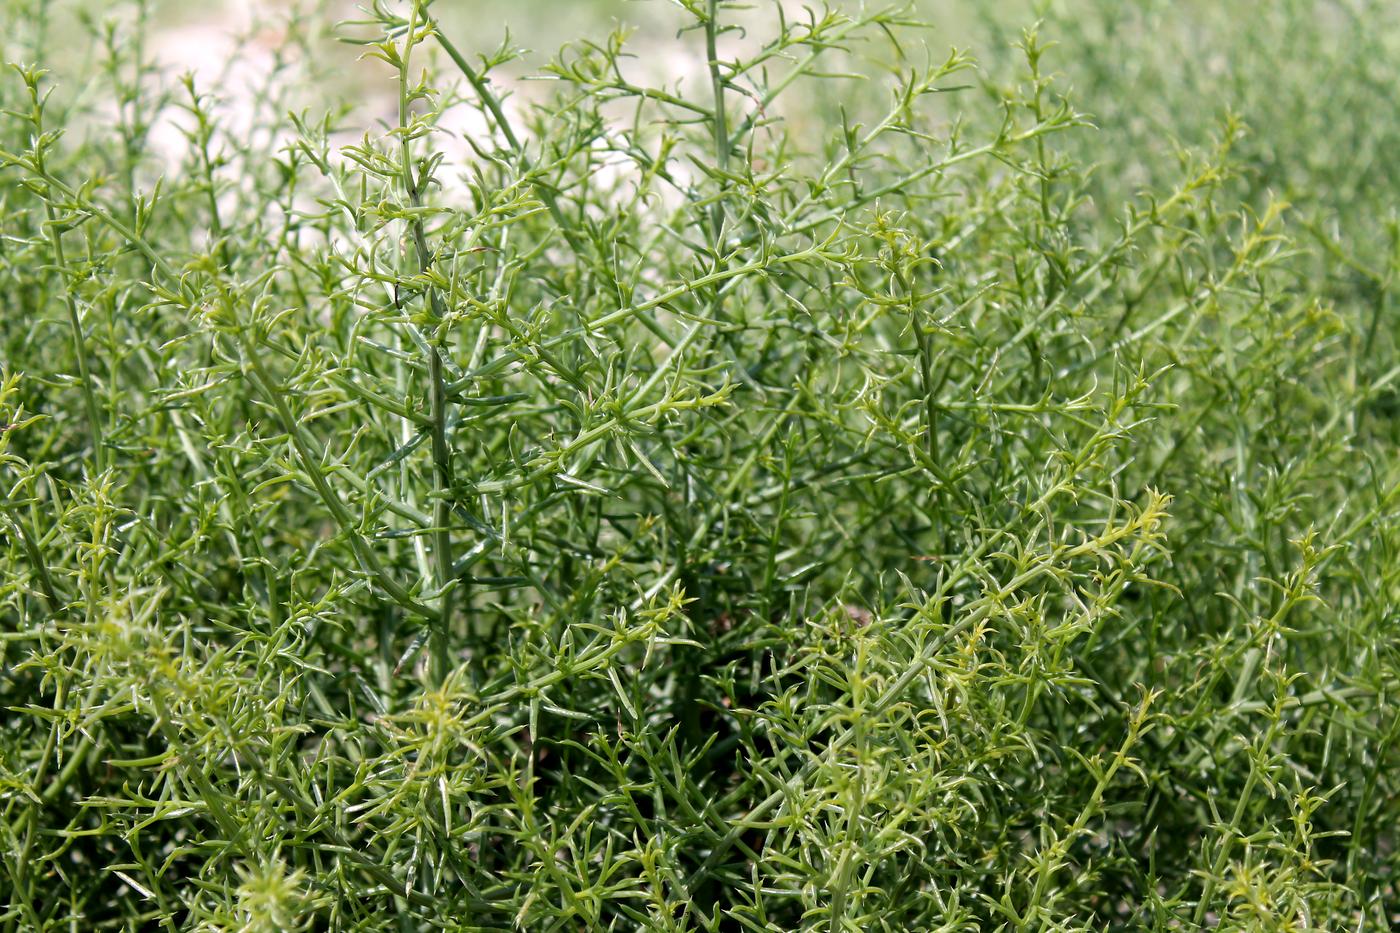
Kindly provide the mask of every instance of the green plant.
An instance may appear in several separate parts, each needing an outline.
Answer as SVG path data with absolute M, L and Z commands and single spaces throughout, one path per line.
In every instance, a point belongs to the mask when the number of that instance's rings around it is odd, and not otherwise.
M 1122 164 L 1087 169 L 1097 135 L 1058 89 L 1037 31 L 1020 36 L 1017 66 L 927 55 L 909 10 L 825 9 L 755 18 L 723 0 L 666 4 L 697 64 L 684 81 L 657 77 L 618 33 L 564 48 L 537 84 L 512 80 L 513 48 L 470 58 L 417 0 L 376 3 L 333 34 L 356 45 L 391 96 L 382 123 L 353 107 L 309 108 L 328 29 L 313 10 L 284 20 L 266 79 L 240 109 L 222 105 L 196 77 L 172 80 L 146 57 L 147 5 L 87 26 L 94 51 L 61 82 L 26 64 L 4 85 L 0 143 L 2 345 L 0 807 L 7 929 L 1051 930 L 1385 928 L 1397 911 L 1396 615 L 1400 538 L 1393 303 L 1312 275 L 1362 265 L 1388 284 L 1398 257 L 1319 237 L 1261 185 L 1243 124 L 1226 117 L 1130 198 Z M 48 3 L 10 3 L 24 62 L 55 56 Z M 156 127 L 182 127 L 178 152 L 160 152 Z

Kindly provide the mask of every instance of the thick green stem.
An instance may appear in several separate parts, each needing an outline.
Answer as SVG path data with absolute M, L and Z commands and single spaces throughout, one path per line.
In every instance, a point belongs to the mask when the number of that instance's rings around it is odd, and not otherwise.
M 99 473 L 104 469 L 106 461 L 105 443 L 100 413 L 92 378 L 87 361 L 87 349 L 81 319 L 74 296 L 56 212 L 52 205 L 46 201 L 45 207 L 48 220 L 46 227 L 56 266 L 59 271 L 61 287 L 74 343 L 75 353 L 95 464 Z
M 435 337 L 429 356 L 431 444 L 436 486 L 433 520 L 434 559 L 439 593 L 438 616 L 430 637 L 429 683 L 438 687 L 445 679 L 451 666 L 450 641 L 455 580 L 451 531 L 453 475 L 451 451 L 447 441 L 448 397 L 442 348 L 443 336 L 440 331 Z M 409 136 L 404 132 L 401 137 L 402 180 L 411 205 L 415 208 L 409 226 L 420 271 L 427 274 L 433 262 L 419 208 L 422 204 L 420 180 L 414 174 Z M 399 123 L 402 130 L 409 120 L 409 93 L 407 83 L 410 57 L 421 9 L 415 2 L 400 72 Z M 438 289 L 428 285 L 427 294 L 434 322 L 440 329 L 447 315 L 445 305 Z
M 722 176 L 728 174 L 730 140 L 725 109 L 725 82 L 720 70 L 717 47 L 719 0 L 708 0 L 708 9 L 705 24 L 707 60 L 714 102 L 712 132 L 715 149 L 715 166 Z M 721 253 L 725 213 L 722 199 L 717 199 L 711 207 L 712 232 L 717 256 Z

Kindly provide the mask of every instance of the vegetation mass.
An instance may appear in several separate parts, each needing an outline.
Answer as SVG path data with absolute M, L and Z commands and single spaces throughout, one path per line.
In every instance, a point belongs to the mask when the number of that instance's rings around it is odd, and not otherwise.
M 526 69 L 511 38 L 482 56 L 438 20 L 452 5 L 376 0 L 345 22 L 312 5 L 259 22 L 239 43 L 230 80 L 171 73 L 153 49 L 164 13 L 144 1 L 104 8 L 7 0 L 0 105 L 0 930 L 889 930 L 1385 930 L 1400 917 L 1400 394 L 1400 200 L 1400 11 L 1382 0 L 1050 3 L 1033 29 L 985 14 L 980 64 L 904 7 L 673 0 L 632 11 L 676 36 L 655 48 L 608 24 Z

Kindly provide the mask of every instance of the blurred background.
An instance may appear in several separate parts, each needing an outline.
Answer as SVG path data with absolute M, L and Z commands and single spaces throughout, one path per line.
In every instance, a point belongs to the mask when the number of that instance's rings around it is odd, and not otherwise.
M 1146 188 L 1161 190 L 1179 176 L 1182 159 L 1234 137 L 1234 155 L 1257 202 L 1276 197 L 1289 201 L 1324 240 L 1355 240 L 1359 250 L 1390 248 L 1375 231 L 1396 225 L 1396 194 L 1400 189 L 1400 3 L 1387 0 L 914 0 L 908 7 L 930 27 L 922 32 L 925 49 L 906 49 L 907 63 L 861 60 L 858 48 L 843 62 L 845 70 L 876 77 L 963 49 L 982 65 L 976 82 L 1025 81 L 1024 57 L 1015 47 L 1024 30 L 1040 22 L 1041 39 L 1053 45 L 1041 68 L 1098 129 L 1062 136 L 1066 156 L 1102 165 L 1090 194 L 1112 202 Z M 35 20 L 46 20 L 45 61 L 63 91 L 63 58 L 93 54 L 92 29 L 78 29 L 75 19 L 122 21 L 143 5 L 152 22 L 152 47 L 144 51 L 172 72 L 190 71 L 226 104 L 237 108 L 271 70 L 293 9 L 312 40 L 278 80 L 297 89 L 312 110 L 342 99 L 360 107 L 346 125 L 371 130 L 394 93 L 389 69 L 338 38 L 372 33 L 352 22 L 365 16 L 353 0 L 127 0 L 0 0 L 15 24 L 0 37 L 6 61 L 27 61 Z M 471 55 L 487 54 L 507 43 L 527 51 L 492 72 L 492 80 L 522 102 L 549 93 L 547 82 L 533 81 L 566 43 L 604 42 L 619 28 L 628 31 L 626 68 L 637 80 L 687 93 L 702 79 L 704 38 L 678 29 L 694 18 L 682 8 L 688 0 L 436 0 L 431 9 L 460 48 Z M 777 14 L 798 20 L 815 0 L 754 0 L 731 5 L 724 18 L 746 27 L 723 37 L 722 58 L 769 37 Z M 834 103 L 818 100 L 783 115 L 829 121 Z M 826 6 L 850 12 L 899 4 L 858 0 L 829 0 Z M 950 113 L 986 110 L 961 95 Z
M 923 34 L 929 57 L 941 57 L 954 47 L 972 52 L 989 79 L 1015 80 L 1022 62 L 1014 46 L 1025 29 L 1041 21 L 1043 38 L 1057 44 L 1044 65 L 1079 109 L 1093 116 L 1101 131 L 1114 135 L 1114 154 L 1132 164 L 1122 166 L 1135 182 L 1150 183 L 1153 162 L 1173 163 L 1178 146 L 1210 146 L 1230 113 L 1244 121 L 1263 182 L 1285 189 L 1297 170 L 1335 175 L 1340 198 L 1348 199 L 1394 183 L 1397 170 L 1377 141 L 1400 143 L 1400 3 L 1385 0 L 913 0 L 909 9 L 931 27 Z M 699 64 L 704 42 L 696 33 L 676 34 L 689 18 L 680 0 L 437 0 L 432 9 L 462 50 L 486 54 L 506 41 L 529 50 L 497 77 L 526 79 L 569 41 L 603 41 L 620 26 L 629 29 L 632 61 L 655 81 L 671 84 Z M 158 57 L 179 69 L 213 72 L 229 54 L 231 33 L 284 16 L 295 0 L 151 0 L 152 16 L 160 24 Z M 877 0 L 750 0 L 725 15 L 745 25 L 753 42 L 771 34 L 763 25 L 778 13 L 798 19 L 810 5 L 853 11 L 901 5 Z M 336 60 L 330 70 L 342 92 L 373 96 L 387 78 L 379 63 L 358 61 L 359 48 L 329 43 L 317 53 Z M 354 0 L 312 0 L 326 26 L 363 16 Z M 95 11 L 119 6 L 84 1 Z M 1109 151 L 1101 139 L 1092 144 L 1097 152 Z

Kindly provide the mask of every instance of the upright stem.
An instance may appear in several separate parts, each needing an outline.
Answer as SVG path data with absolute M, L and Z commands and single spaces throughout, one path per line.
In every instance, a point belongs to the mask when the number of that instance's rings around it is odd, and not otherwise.
M 99 407 L 87 361 L 86 344 L 79 312 L 72 288 L 73 283 L 66 259 L 59 222 L 59 215 L 53 204 L 54 185 L 49 183 L 43 195 L 46 218 L 45 230 L 54 259 L 71 328 L 95 463 L 98 473 L 104 468 L 106 453 Z M 40 72 L 31 70 L 22 73 L 30 98 L 29 121 L 33 129 L 35 144 L 31 163 L 34 174 L 48 181 L 45 159 L 44 130 L 44 115 L 46 96 L 39 91 Z M 0 164 L 14 164 L 20 161 L 7 153 L 0 153 Z M 59 188 L 60 194 L 69 194 L 67 189 Z
M 441 349 L 434 345 L 430 358 L 431 399 L 433 423 L 432 432 L 432 452 L 439 494 L 434 505 L 434 553 L 439 585 L 441 589 L 438 620 L 433 633 L 430 655 L 430 682 L 440 686 L 450 668 L 449 634 L 453 609 L 453 561 L 450 529 L 451 507 L 449 496 L 453 483 L 450 451 L 446 438 L 447 403 Z
M 95 463 L 98 473 L 103 470 L 106 459 L 106 453 L 101 419 L 91 375 L 88 367 L 86 344 L 78 308 L 72 293 L 65 253 L 57 223 L 57 214 L 50 202 L 45 203 L 48 220 L 47 230 L 56 266 L 59 270 L 61 286 L 72 333 Z
M 724 101 L 724 80 L 720 70 L 717 48 L 719 0 L 708 0 L 708 9 L 705 24 L 708 68 L 711 80 L 714 103 L 712 128 L 715 150 L 716 167 L 721 174 L 728 174 L 730 140 Z M 711 215 L 713 234 L 717 256 L 722 246 L 724 207 L 721 199 L 712 204 Z
M 453 609 L 454 581 L 451 531 L 451 493 L 454 483 L 450 449 L 447 440 L 447 394 L 440 334 L 435 336 L 429 351 L 431 446 L 437 488 L 433 513 L 433 547 L 439 597 L 438 616 L 430 637 L 428 681 L 433 686 L 440 686 L 450 669 L 450 631 Z M 399 75 L 399 125 L 406 128 L 409 118 L 408 79 L 409 61 L 419 23 L 420 6 L 415 1 Z M 401 136 L 403 182 L 413 208 L 423 206 L 418 183 L 413 171 L 410 141 L 406 133 Z M 433 262 L 421 216 L 415 211 L 409 225 L 420 270 L 426 273 Z M 434 323 L 440 325 L 446 317 L 446 309 L 438 291 L 430 285 L 427 290 Z
M 730 138 L 724 100 L 725 80 L 720 71 L 717 47 L 717 41 L 720 30 L 718 19 L 720 0 L 709 0 L 704 24 L 706 36 L 707 59 L 714 100 L 714 113 L 711 123 L 715 156 L 715 167 L 721 176 L 719 180 L 720 194 L 711 206 L 711 248 L 714 255 L 714 266 L 716 273 L 725 270 L 725 208 L 723 195 L 728 186 Z M 751 387 L 756 385 L 743 365 L 732 333 L 722 333 L 721 340 L 728 345 L 735 375 Z M 721 289 L 715 288 L 709 303 L 711 316 L 724 322 L 733 320 L 726 314 Z

